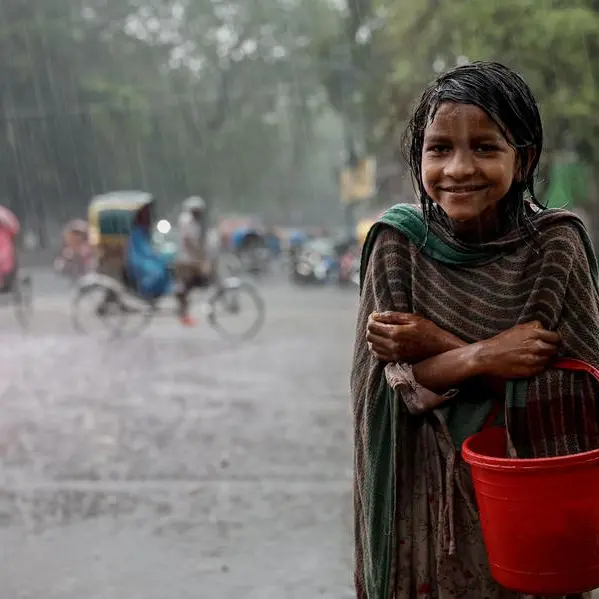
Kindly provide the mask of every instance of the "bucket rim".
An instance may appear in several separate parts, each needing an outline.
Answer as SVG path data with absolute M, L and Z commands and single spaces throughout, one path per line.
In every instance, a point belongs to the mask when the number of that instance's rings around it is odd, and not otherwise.
M 475 452 L 471 447 L 474 441 L 481 435 L 497 434 L 497 430 L 505 433 L 505 428 L 496 427 L 496 428 L 483 430 L 468 437 L 463 443 L 461 451 L 463 460 L 471 466 L 488 470 L 518 473 L 537 471 L 545 472 L 549 470 L 553 471 L 566 469 L 571 470 L 590 466 L 599 462 L 599 449 L 592 450 L 564 456 L 537 458 L 508 458 L 488 456 Z

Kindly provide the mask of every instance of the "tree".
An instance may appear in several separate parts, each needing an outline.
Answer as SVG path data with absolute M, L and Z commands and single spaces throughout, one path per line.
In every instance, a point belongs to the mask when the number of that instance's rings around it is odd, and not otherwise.
M 599 94 L 596 85 L 599 75 L 599 66 L 594 58 L 599 50 L 599 11 L 596 0 L 544 0 L 505 0 L 501 2 L 469 2 L 465 0 L 429 0 L 425 3 L 415 1 L 398 3 L 388 17 L 386 30 L 379 48 L 395 57 L 386 88 L 393 101 L 386 118 L 387 130 L 391 131 L 404 122 L 418 93 L 435 74 L 433 64 L 451 66 L 462 56 L 470 60 L 497 60 L 516 68 L 530 83 L 539 101 L 546 131 L 546 160 L 551 161 L 554 152 L 566 146 L 575 148 L 584 160 L 594 165 L 599 164 Z
M 155 193 L 167 209 L 194 192 L 218 200 L 221 210 L 249 208 L 283 217 L 290 201 L 303 202 L 315 193 L 313 170 L 327 171 L 328 164 L 315 164 L 315 124 L 327 107 L 322 103 L 317 69 L 311 60 L 310 49 L 314 34 L 323 37 L 336 26 L 338 13 L 327 0 L 261 2 L 202 0 L 192 3 L 175 3 L 165 0 L 59 0 L 41 4 L 32 0 L 1 0 L 3 20 L 0 30 L 0 47 L 6 56 L 0 71 L 2 112 L 0 116 L 0 202 L 11 204 L 28 226 L 43 228 L 42 224 L 84 214 L 89 198 L 96 193 L 122 188 L 145 188 Z

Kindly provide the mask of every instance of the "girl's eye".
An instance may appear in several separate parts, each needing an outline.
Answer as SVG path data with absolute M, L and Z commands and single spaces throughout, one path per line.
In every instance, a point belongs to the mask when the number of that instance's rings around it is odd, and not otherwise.
M 489 153 L 497 151 L 497 147 L 491 144 L 479 144 L 476 149 L 477 152 L 484 153 Z
M 438 153 L 444 153 L 449 151 L 450 147 L 446 145 L 436 144 L 437 145 L 432 145 L 427 147 L 426 150 L 427 152 Z

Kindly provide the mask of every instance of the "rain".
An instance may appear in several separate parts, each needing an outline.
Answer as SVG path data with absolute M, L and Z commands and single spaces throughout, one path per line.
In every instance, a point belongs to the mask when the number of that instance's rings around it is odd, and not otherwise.
M 482 4 L 459 0 L 1 0 L 0 15 L 0 243 L 0 536 L 3 596 L 24 599 L 280 599 L 352 599 L 354 589 L 353 430 L 349 383 L 360 294 L 360 256 L 369 228 L 388 206 L 417 201 L 410 171 L 401 153 L 402 134 L 424 85 L 449 69 L 479 60 L 498 60 L 522 73 L 538 98 L 546 139 L 537 177 L 537 194 L 549 207 L 565 207 L 581 216 L 595 241 L 598 227 L 599 104 L 595 73 L 599 74 L 599 3 L 594 0 L 488 0 Z M 205 212 L 206 270 L 183 304 L 179 269 L 187 200 Z M 146 206 L 150 239 L 164 266 L 163 287 L 148 300 L 125 265 L 134 231 Z

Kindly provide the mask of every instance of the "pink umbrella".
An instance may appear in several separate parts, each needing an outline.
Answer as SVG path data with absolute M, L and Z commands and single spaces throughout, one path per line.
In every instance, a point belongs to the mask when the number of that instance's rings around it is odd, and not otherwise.
M 5 206 L 0 205 L 0 228 L 1 228 L 7 231 L 14 237 L 19 233 L 20 229 L 20 225 L 18 220 L 14 213 Z

